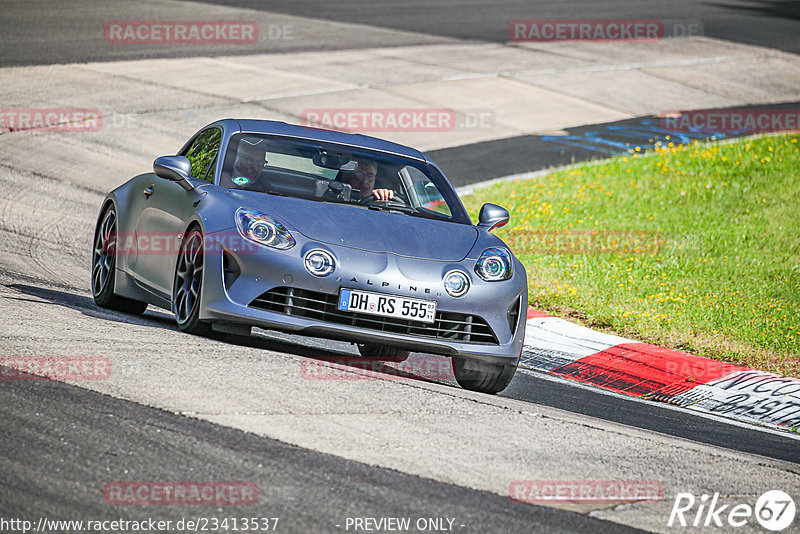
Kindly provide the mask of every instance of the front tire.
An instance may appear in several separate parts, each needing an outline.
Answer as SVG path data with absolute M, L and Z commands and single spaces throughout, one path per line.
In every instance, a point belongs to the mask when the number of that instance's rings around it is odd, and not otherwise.
M 204 264 L 204 239 L 203 234 L 197 227 L 187 233 L 181 245 L 177 263 L 173 285 L 172 308 L 179 329 L 184 332 L 197 335 L 209 335 L 211 331 L 210 324 L 200 321 L 199 316 L 203 280 Z
M 117 250 L 117 217 L 115 207 L 110 204 L 102 214 L 95 231 L 92 259 L 91 276 L 92 292 L 95 303 L 100 307 L 137 315 L 141 315 L 147 309 L 147 303 L 119 296 L 114 293 Z
M 404 362 L 410 355 L 409 351 L 390 346 L 371 343 L 357 345 L 360 354 L 364 357 L 379 361 L 383 361 L 399 363 Z
M 467 390 L 490 394 L 495 394 L 504 390 L 510 383 L 517 369 L 516 363 L 508 365 L 486 363 L 478 360 L 456 357 L 452 357 L 452 365 L 456 380 L 461 387 Z

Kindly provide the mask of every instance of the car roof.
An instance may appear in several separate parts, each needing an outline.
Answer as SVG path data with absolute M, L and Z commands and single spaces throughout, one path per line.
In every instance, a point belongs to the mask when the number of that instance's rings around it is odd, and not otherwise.
M 261 133 L 285 136 L 307 140 L 334 143 L 360 148 L 374 150 L 424 161 L 431 162 L 426 156 L 416 149 L 381 139 L 361 134 L 348 133 L 325 129 L 291 124 L 279 121 L 248 119 L 225 119 L 219 123 L 231 121 L 235 122 L 242 133 Z

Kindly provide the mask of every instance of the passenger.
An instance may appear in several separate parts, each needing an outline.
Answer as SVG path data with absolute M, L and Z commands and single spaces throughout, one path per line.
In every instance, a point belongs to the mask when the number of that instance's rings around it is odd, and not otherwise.
M 266 161 L 266 143 L 261 142 L 261 140 L 254 142 L 242 139 L 237 149 L 236 157 L 233 168 L 233 183 L 240 187 L 255 188 L 259 185 L 259 177 Z

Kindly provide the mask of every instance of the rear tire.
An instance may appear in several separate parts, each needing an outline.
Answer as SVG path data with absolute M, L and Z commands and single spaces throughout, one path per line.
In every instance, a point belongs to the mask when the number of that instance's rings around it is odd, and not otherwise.
M 452 357 L 453 370 L 456 380 L 461 387 L 467 390 L 490 394 L 495 394 L 504 390 L 510 383 L 517 369 L 517 364 L 505 365 L 488 363 L 477 360 L 458 357 Z
M 115 207 L 111 205 L 104 210 L 95 231 L 91 270 L 91 278 L 92 292 L 95 303 L 100 307 L 137 315 L 141 315 L 147 309 L 147 303 L 120 296 L 114 293 L 117 249 L 117 219 Z
M 211 335 L 212 331 L 210 324 L 199 320 L 199 316 L 204 270 L 204 239 L 203 234 L 197 227 L 187 232 L 181 245 L 176 267 L 173 285 L 172 308 L 179 329 L 186 333 L 205 336 Z
M 410 351 L 400 349 L 395 347 L 371 343 L 357 345 L 360 354 L 364 357 L 379 361 L 383 361 L 400 363 L 405 361 L 410 356 Z

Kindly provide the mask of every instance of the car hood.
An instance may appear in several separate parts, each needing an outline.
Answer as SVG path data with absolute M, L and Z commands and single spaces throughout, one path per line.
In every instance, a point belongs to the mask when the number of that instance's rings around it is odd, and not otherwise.
M 351 247 L 367 251 L 393 253 L 403 256 L 443 261 L 460 261 L 465 258 L 477 240 L 478 230 L 470 225 L 422 218 L 402 213 L 382 212 L 352 205 L 313 201 L 302 199 L 236 191 L 235 195 L 242 197 L 242 206 L 257 209 L 276 218 L 291 230 L 299 232 L 309 239 L 329 244 Z

